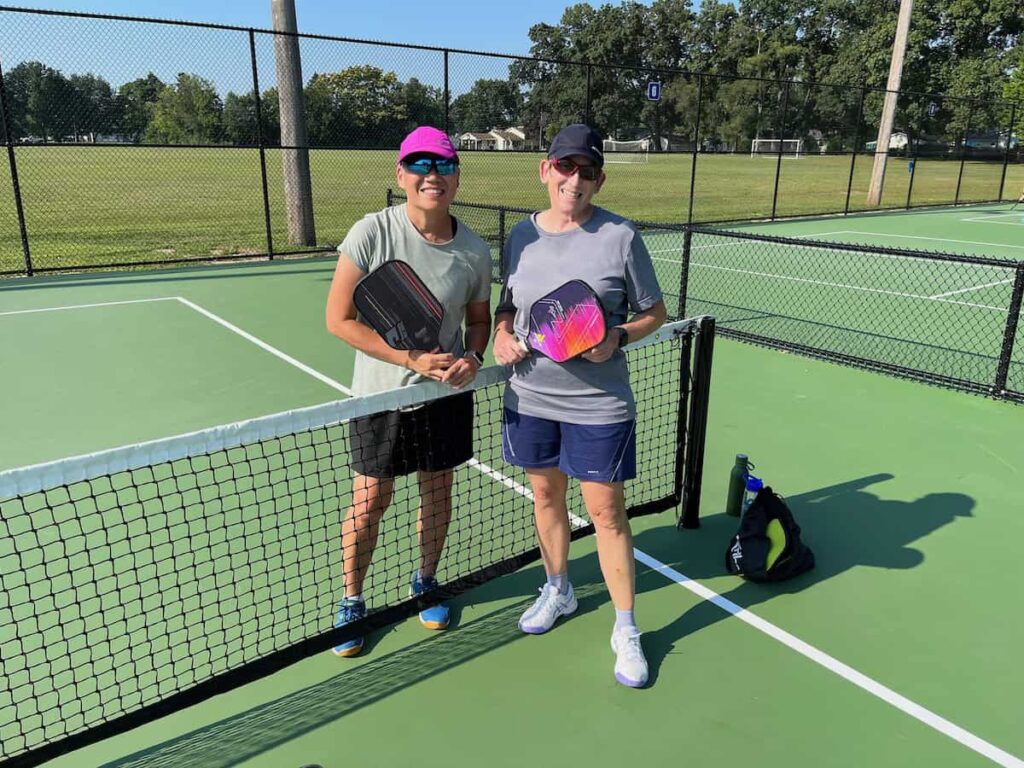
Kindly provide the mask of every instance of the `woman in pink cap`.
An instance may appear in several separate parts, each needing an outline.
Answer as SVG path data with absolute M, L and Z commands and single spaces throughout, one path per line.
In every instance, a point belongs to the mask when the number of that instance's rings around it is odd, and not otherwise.
M 356 350 L 352 389 L 354 395 L 365 395 L 432 379 L 459 388 L 471 383 L 480 367 L 490 332 L 491 259 L 489 245 L 448 212 L 459 185 L 459 157 L 448 135 L 434 127 L 420 126 L 404 138 L 399 151 L 396 178 L 408 202 L 367 215 L 353 226 L 338 249 L 340 255 L 327 302 L 327 329 Z M 335 627 L 363 618 L 367 609 L 361 592 L 377 538 L 380 520 L 391 501 L 395 477 L 416 472 L 420 495 L 419 523 L 421 550 L 419 568 L 412 580 L 413 595 L 437 588 L 435 575 L 450 519 L 453 469 L 472 456 L 473 401 L 471 392 L 433 402 L 416 409 L 376 414 L 350 422 L 350 441 L 353 457 L 353 499 L 342 523 L 345 595 L 339 606 Z M 465 355 L 421 350 L 394 350 L 358 316 L 352 296 L 359 279 L 386 261 L 395 259 L 407 261 L 445 308 L 441 338 L 462 337 Z M 430 629 L 445 629 L 449 621 L 448 607 L 442 604 L 420 612 L 420 622 Z M 352 657 L 363 648 L 363 638 L 357 637 L 333 648 L 335 655 Z

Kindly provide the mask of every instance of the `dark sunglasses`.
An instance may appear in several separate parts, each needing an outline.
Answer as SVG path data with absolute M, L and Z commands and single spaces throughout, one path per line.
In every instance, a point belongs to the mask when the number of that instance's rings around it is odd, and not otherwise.
M 596 181 L 601 173 L 601 167 L 591 164 L 578 164 L 567 158 L 563 158 L 557 160 L 552 163 L 553 167 L 561 174 L 565 176 L 570 176 L 578 172 L 581 178 L 588 181 Z
M 426 157 L 417 159 L 411 162 L 403 161 L 402 165 L 409 171 L 414 174 L 420 176 L 426 176 L 434 171 L 442 176 L 447 176 L 456 173 L 459 169 L 459 165 L 458 161 L 451 159 L 442 159 Z

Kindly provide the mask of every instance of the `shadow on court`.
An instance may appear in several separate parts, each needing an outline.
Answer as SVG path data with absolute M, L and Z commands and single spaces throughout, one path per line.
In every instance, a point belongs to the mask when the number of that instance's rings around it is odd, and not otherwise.
M 341 718 L 364 707 L 523 637 L 517 626 L 518 618 L 533 601 L 535 585 L 544 579 L 536 566 L 522 572 L 488 584 L 468 595 L 469 601 L 476 604 L 475 594 L 485 592 L 484 602 L 511 596 L 529 596 L 444 633 L 434 633 L 428 639 L 366 662 L 308 687 L 168 741 L 105 764 L 102 768 L 229 768 Z M 608 600 L 601 578 L 595 554 L 573 562 L 573 567 L 586 582 L 576 590 L 581 615 L 603 607 Z M 369 653 L 379 636 L 370 635 L 364 654 Z M 340 666 L 349 663 L 339 659 Z
M 868 486 L 891 479 L 893 475 L 879 474 L 784 498 L 802 528 L 801 538 L 815 551 L 816 568 L 789 581 L 772 584 L 757 584 L 736 579 L 736 586 L 721 596 L 744 608 L 751 608 L 782 594 L 796 593 L 859 566 L 906 570 L 922 563 L 925 556 L 911 544 L 961 517 L 970 517 L 975 503 L 971 497 L 957 493 L 931 493 L 911 502 L 884 500 L 863 490 Z M 677 533 L 661 528 L 647 530 L 637 536 L 636 547 L 695 580 L 725 575 L 725 550 L 738 525 L 738 518 L 720 514 L 703 519 L 701 530 Z M 650 667 L 651 685 L 656 684 L 659 669 L 664 658 L 675 651 L 678 641 L 730 616 L 726 611 L 704 600 L 661 629 L 644 633 L 644 646 Z M 649 571 L 638 576 L 638 593 L 664 587 L 664 576 Z

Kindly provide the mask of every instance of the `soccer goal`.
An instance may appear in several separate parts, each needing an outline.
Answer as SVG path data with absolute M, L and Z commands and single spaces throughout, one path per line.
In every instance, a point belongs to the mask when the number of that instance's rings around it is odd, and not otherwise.
M 783 158 L 801 158 L 804 154 L 803 139 L 765 139 L 757 138 L 752 140 L 751 149 L 751 157 L 759 156 L 764 157 L 779 156 L 780 148 Z
M 619 141 L 606 138 L 603 142 L 603 150 L 606 163 L 647 163 L 650 144 L 650 139 L 645 139 L 630 141 Z

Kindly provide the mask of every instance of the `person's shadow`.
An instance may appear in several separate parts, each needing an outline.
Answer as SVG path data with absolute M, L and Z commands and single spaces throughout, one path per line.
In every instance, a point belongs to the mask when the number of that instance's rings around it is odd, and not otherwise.
M 911 502 L 884 500 L 863 490 L 868 486 L 893 478 L 890 474 L 879 474 L 784 498 L 802 530 L 801 539 L 813 550 L 816 560 L 815 568 L 788 581 L 761 585 L 736 578 L 736 586 L 721 596 L 746 609 L 783 594 L 796 593 L 857 566 L 903 569 L 919 566 L 925 556 L 911 544 L 960 517 L 970 517 L 975 500 L 960 493 L 931 493 Z M 694 580 L 725 575 L 725 552 L 739 520 L 720 513 L 702 519 L 701 530 L 673 534 L 661 528 L 647 530 L 637 536 L 635 546 Z M 681 639 L 731 615 L 714 604 L 704 600 L 661 629 L 644 633 L 644 645 L 651 672 L 651 684 L 655 683 L 661 663 Z M 652 570 L 638 574 L 637 593 L 664 587 L 664 577 Z

